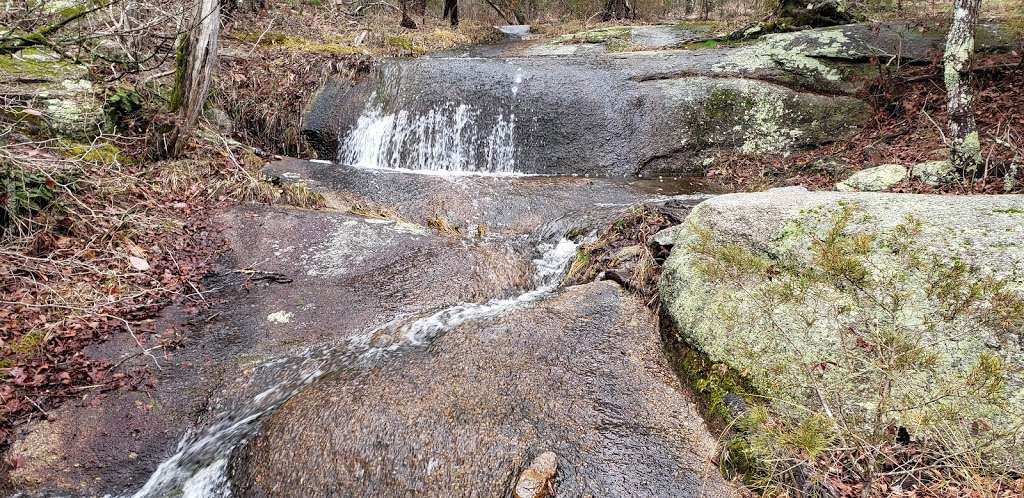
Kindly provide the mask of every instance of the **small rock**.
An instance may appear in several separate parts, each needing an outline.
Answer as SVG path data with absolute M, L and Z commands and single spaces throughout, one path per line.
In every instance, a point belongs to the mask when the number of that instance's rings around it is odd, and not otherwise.
M 947 182 L 955 178 L 955 170 L 949 161 L 945 160 L 938 160 L 936 161 L 929 161 L 916 164 L 911 168 L 911 176 L 920 180 L 930 185 L 936 185 Z
M 520 476 L 515 488 L 515 498 L 542 498 L 548 495 L 547 491 L 549 481 L 553 478 L 557 470 L 557 457 L 555 453 L 549 451 L 541 454 L 534 459 L 529 466 Z
M 846 180 L 836 185 L 836 190 L 843 191 L 880 191 L 885 190 L 902 181 L 907 177 L 907 170 L 904 166 L 897 164 L 884 164 L 879 166 L 862 170 L 855 173 Z
M 850 165 L 846 161 L 833 157 L 826 156 L 812 160 L 804 165 L 804 169 L 811 172 L 828 175 L 834 177 L 841 177 L 850 173 Z
M 652 236 L 649 241 L 652 246 L 670 247 L 674 245 L 675 236 L 683 226 L 681 223 L 661 230 Z
M 368 31 L 363 29 L 355 38 L 353 42 L 353 46 L 357 47 L 361 47 L 365 42 L 368 35 Z

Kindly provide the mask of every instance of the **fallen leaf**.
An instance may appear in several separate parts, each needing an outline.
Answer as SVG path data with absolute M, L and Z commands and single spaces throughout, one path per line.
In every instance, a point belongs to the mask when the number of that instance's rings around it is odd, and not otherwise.
M 147 260 L 143 258 L 135 256 L 129 256 L 128 258 L 130 265 L 134 268 L 139 271 L 147 271 L 151 268 Z

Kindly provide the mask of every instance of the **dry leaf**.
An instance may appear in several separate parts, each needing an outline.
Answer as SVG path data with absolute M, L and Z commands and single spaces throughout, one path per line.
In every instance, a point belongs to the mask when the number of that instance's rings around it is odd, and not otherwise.
M 134 256 L 129 256 L 128 258 L 130 265 L 134 268 L 139 271 L 147 271 L 151 268 L 147 260 L 143 258 Z

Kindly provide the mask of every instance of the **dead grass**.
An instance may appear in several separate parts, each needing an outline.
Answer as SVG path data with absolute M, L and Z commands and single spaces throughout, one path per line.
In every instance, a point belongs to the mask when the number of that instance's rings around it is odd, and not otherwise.
M 574 285 L 592 281 L 602 276 L 616 281 L 628 290 L 642 296 L 651 304 L 657 302 L 658 256 L 648 240 L 659 231 L 672 225 L 673 221 L 656 209 L 645 205 L 632 208 L 600 232 L 594 241 L 582 244 L 563 279 L 563 285 Z
M 392 208 L 373 204 L 368 201 L 363 200 L 352 203 L 348 208 L 348 212 L 360 217 L 385 220 L 401 221 L 402 219 L 396 210 Z
M 433 229 L 445 236 L 457 238 L 462 237 L 463 234 L 461 228 L 457 225 L 451 222 L 445 214 L 435 213 L 427 218 L 426 222 L 428 227 Z

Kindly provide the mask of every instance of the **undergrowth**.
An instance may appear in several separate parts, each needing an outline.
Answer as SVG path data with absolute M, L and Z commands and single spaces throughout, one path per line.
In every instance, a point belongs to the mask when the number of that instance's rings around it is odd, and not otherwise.
M 641 205 L 632 208 L 612 222 L 598 234 L 595 240 L 581 244 L 563 280 L 564 285 L 573 285 L 593 281 L 601 276 L 616 281 L 628 290 L 644 297 L 649 304 L 657 302 L 658 256 L 657 249 L 651 246 L 649 239 L 659 231 L 672 225 L 674 220 L 651 206 Z
M 261 175 L 263 161 L 244 146 L 225 147 L 223 141 L 197 141 L 191 158 L 151 163 L 126 156 L 118 145 L 132 147 L 127 138 L 101 136 L 88 145 L 55 140 L 34 141 L 26 137 L 14 144 L 0 144 L 0 336 L 0 373 L 5 375 L 0 391 L 0 440 L 7 441 L 12 424 L 45 414 L 65 399 L 76 396 L 82 389 L 104 390 L 147 382 L 153 372 L 160 369 L 163 353 L 177 345 L 175 337 L 154 334 L 152 317 L 163 307 L 175 301 L 190 309 L 205 305 L 201 281 L 221 243 L 208 226 L 208 213 L 213 207 L 238 202 L 282 203 L 304 207 L 322 207 L 324 198 L 301 185 L 275 185 Z M 147 366 L 144 370 L 86 356 L 82 348 L 120 333 L 128 334 L 138 349 L 131 355 L 145 357 Z

